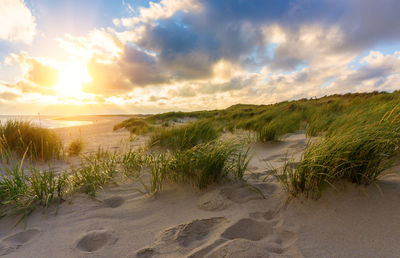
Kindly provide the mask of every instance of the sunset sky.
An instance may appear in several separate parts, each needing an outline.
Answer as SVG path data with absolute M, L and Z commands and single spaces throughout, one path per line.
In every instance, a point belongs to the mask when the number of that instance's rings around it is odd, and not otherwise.
M 68 114 L 113 113 L 150 113 L 174 110 L 191 110 L 225 108 L 236 103 L 267 104 L 285 100 L 315 97 L 337 93 L 356 92 L 379 90 L 393 91 L 400 88 L 400 1 L 396 0 L 219 0 L 164 0 L 158 1 L 124 0 L 0 0 L 0 114 Z

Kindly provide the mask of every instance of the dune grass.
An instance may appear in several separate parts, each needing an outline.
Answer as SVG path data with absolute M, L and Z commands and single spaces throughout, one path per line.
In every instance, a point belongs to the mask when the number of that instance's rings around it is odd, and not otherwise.
M 363 117 L 357 112 L 357 117 L 347 116 L 348 121 L 342 125 L 342 127 L 330 132 L 326 137 L 322 138 L 306 148 L 304 155 L 300 162 L 297 166 L 292 166 L 289 162 L 284 165 L 282 172 L 275 175 L 280 180 L 284 187 L 291 195 L 296 196 L 301 193 L 316 198 L 320 196 L 321 192 L 326 185 L 333 185 L 342 180 L 357 184 L 368 185 L 376 181 L 387 166 L 389 158 L 400 152 L 400 113 L 399 106 L 395 106 L 384 114 L 381 118 L 374 122 L 365 123 L 365 118 L 369 117 L 369 120 L 376 120 L 372 114 Z M 351 127 L 347 123 L 353 123 Z
M 68 145 L 68 149 L 67 149 L 69 157 L 70 156 L 75 156 L 80 155 L 83 149 L 84 144 L 82 140 L 82 139 L 79 138 L 74 140 Z
M 111 182 L 114 177 L 118 172 L 119 155 L 116 152 L 112 153 L 106 150 L 99 148 L 97 152 L 93 154 L 87 156 L 83 156 L 83 161 L 80 167 L 72 170 L 72 174 L 70 178 L 74 190 L 79 189 L 83 189 L 83 191 L 92 197 L 95 197 L 99 189 L 102 189 L 103 186 Z
M 29 122 L 25 121 L 12 120 L 8 120 L 2 124 L 0 122 L 0 154 L 10 151 L 21 157 L 26 152 L 28 158 L 33 159 L 49 160 L 54 158 L 57 159 L 62 156 L 62 143 L 58 136 L 53 131 L 36 126 Z
M 188 149 L 193 147 L 199 144 L 206 143 L 216 139 L 219 135 L 218 131 L 212 123 L 208 122 L 194 122 L 188 124 L 166 128 L 160 129 L 153 134 L 150 139 L 149 144 L 151 146 L 159 146 L 167 148 L 174 151 L 179 150 Z
M 95 153 L 83 157 L 82 164 L 68 172 L 58 173 L 50 169 L 46 171 L 31 167 L 23 166 L 23 158 L 20 163 L 10 164 L 3 164 L 2 171 L 0 175 L 0 216 L 16 214 L 21 214 L 21 220 L 25 218 L 39 206 L 46 210 L 52 205 L 58 205 L 65 200 L 75 192 L 82 191 L 92 197 L 96 197 L 98 191 L 108 184 L 112 183 L 117 176 L 121 175 L 139 182 L 143 187 L 142 192 L 152 195 L 161 191 L 166 183 L 176 183 L 189 184 L 202 189 L 213 183 L 218 183 L 228 176 L 234 179 L 241 180 L 249 162 L 249 150 L 243 150 L 241 145 L 217 141 L 201 144 L 189 149 L 173 152 L 169 151 L 161 154 L 147 153 L 142 150 L 133 150 L 123 153 L 111 152 L 100 149 Z
M 94 197 L 103 186 L 111 183 L 116 176 L 123 175 L 141 183 L 143 192 L 154 194 L 161 192 L 166 183 L 190 184 L 201 189 L 229 178 L 241 180 L 250 160 L 250 154 L 243 144 L 226 143 L 217 139 L 221 131 L 241 129 L 255 132 L 259 141 L 279 140 L 283 135 L 304 128 L 308 136 L 319 136 L 318 140 L 308 146 L 299 163 L 287 162 L 281 170 L 276 170 L 276 176 L 288 192 L 294 196 L 305 194 L 316 198 L 327 185 L 333 185 L 342 180 L 358 184 L 370 184 L 379 178 L 390 157 L 400 151 L 400 92 L 386 93 L 357 94 L 335 95 L 318 99 L 284 102 L 272 105 L 236 105 L 224 110 L 188 112 L 175 112 L 145 117 L 137 117 L 117 125 L 115 129 L 132 126 L 131 132 L 138 134 L 152 132 L 149 143 L 168 149 L 161 154 L 142 150 L 131 150 L 125 153 L 113 153 L 99 149 L 97 153 L 82 157 L 83 163 L 69 173 L 57 173 L 51 170 L 45 171 L 23 166 L 25 158 L 33 158 L 46 160 L 60 156 L 62 152 L 61 141 L 49 130 L 36 127 L 26 122 L 10 121 L 0 126 L 1 137 L 0 146 L 1 169 L 0 178 L 0 214 L 22 213 L 25 218 L 38 206 L 47 207 L 53 204 L 58 204 L 74 192 L 81 190 Z M 186 117 L 197 118 L 195 122 L 172 127 L 169 122 Z M 22 162 L 10 162 L 15 153 L 20 156 Z M 163 127 L 162 123 L 168 123 L 168 127 Z
M 229 176 L 234 179 L 241 180 L 250 160 L 249 149 L 243 150 L 243 146 L 237 144 L 218 141 L 199 144 L 189 149 L 183 149 L 172 152 L 165 152 L 160 154 L 137 152 L 125 154 L 122 158 L 126 175 L 135 179 L 139 179 L 144 188 L 144 192 L 151 194 L 155 194 L 162 190 L 163 186 L 166 182 L 175 183 L 189 184 L 202 189 L 213 183 L 218 183 Z M 144 182 L 143 176 L 146 176 L 146 171 L 148 175 L 148 183 Z
M 293 195 L 304 193 L 317 197 L 326 185 L 334 185 L 337 181 L 344 180 L 359 184 L 369 184 L 375 181 L 383 170 L 387 158 L 398 151 L 398 136 L 397 115 L 400 109 L 396 106 L 400 101 L 400 90 L 391 93 L 383 92 L 357 93 L 327 96 L 317 99 L 305 99 L 283 102 L 271 105 L 235 105 L 223 110 L 188 112 L 173 112 L 146 117 L 146 121 L 151 122 L 169 121 L 189 117 L 193 117 L 197 119 L 196 123 L 202 123 L 215 128 L 219 131 L 242 129 L 255 132 L 256 139 L 263 142 L 279 140 L 286 134 L 304 130 L 309 137 L 319 136 L 319 140 L 307 147 L 303 157 L 298 166 L 288 163 L 284 166 L 278 178 L 286 189 Z M 159 132 L 154 135 L 152 142 L 156 143 L 176 151 L 192 148 L 203 141 L 196 140 L 208 137 L 195 137 L 196 132 L 184 133 L 190 131 L 183 126 Z
M 139 117 L 134 117 L 129 119 L 115 125 L 113 129 L 115 131 L 122 128 L 125 128 L 130 131 L 131 134 L 141 135 L 146 133 L 151 132 L 155 129 L 154 126 L 149 123 L 144 119 Z
M 383 115 L 381 111 L 386 110 L 385 106 L 390 105 L 394 102 L 398 101 L 400 97 L 400 91 L 396 91 L 392 93 L 381 92 L 359 93 L 326 96 L 318 99 L 302 99 L 294 101 L 287 101 L 269 105 L 249 105 L 241 104 L 235 105 L 223 110 L 202 111 L 188 112 L 172 112 L 137 118 L 143 121 L 139 123 L 145 123 L 156 128 L 166 122 L 182 120 L 184 118 L 195 118 L 198 123 L 210 124 L 215 128 L 231 131 L 238 129 L 253 131 L 257 134 L 257 139 L 264 142 L 278 140 L 286 134 L 295 132 L 299 130 L 306 130 L 307 136 L 315 136 L 333 132 L 349 120 L 344 117 L 349 116 L 357 117 L 353 114 L 360 113 L 364 114 L 364 110 L 374 109 L 378 112 L 364 119 L 370 121 L 378 119 L 378 117 Z M 129 123 L 122 122 L 118 125 L 118 129 L 124 127 L 129 129 Z M 347 123 L 350 127 L 352 123 Z
M 33 167 L 29 168 L 29 172 L 26 173 L 22 162 L 19 164 L 3 166 L 1 169 L 4 173 L 0 174 L 0 216 L 16 214 L 22 214 L 20 221 L 27 217 L 33 212 L 38 205 L 46 209 L 52 204 L 59 204 L 65 196 L 66 190 L 68 186 L 68 178 L 66 173 L 56 174 L 53 170 L 45 171 L 41 171 Z
M 244 152 L 239 150 L 239 146 L 231 143 L 217 141 L 197 145 L 190 149 L 186 150 L 182 150 L 174 153 L 169 161 L 169 179 L 174 182 L 178 182 L 189 183 L 194 185 L 201 189 L 205 188 L 212 183 L 219 182 L 230 174 L 237 179 L 242 179 L 244 171 L 246 170 L 248 163 L 248 151 Z

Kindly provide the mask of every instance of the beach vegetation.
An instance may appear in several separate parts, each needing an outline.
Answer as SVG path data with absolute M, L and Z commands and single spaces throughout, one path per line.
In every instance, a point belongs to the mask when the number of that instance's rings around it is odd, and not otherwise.
M 73 140 L 68 146 L 68 155 L 72 156 L 76 156 L 80 154 L 82 154 L 81 153 L 83 149 L 84 143 L 82 139 L 80 138 Z
M 20 157 L 22 157 L 26 152 L 26 157 L 30 159 L 39 159 L 43 160 L 58 159 L 62 157 L 63 152 L 62 143 L 59 137 L 51 130 L 34 125 L 30 121 L 8 120 L 5 122 L 0 124 L 0 154 L 2 153 L 11 152 Z
M 131 134 L 142 135 L 153 131 L 155 128 L 152 124 L 148 123 L 145 119 L 138 117 L 134 117 L 129 119 L 115 125 L 113 129 L 115 131 L 120 129 L 123 128 L 127 129 Z
M 211 142 L 199 144 L 189 149 L 181 149 L 173 152 L 169 151 L 160 154 L 152 153 L 146 154 L 138 152 L 128 153 L 122 158 L 125 170 L 125 174 L 135 179 L 139 179 L 144 187 L 144 191 L 150 194 L 155 194 L 162 190 L 163 186 L 166 182 L 173 183 L 190 184 L 202 190 L 211 184 L 220 182 L 224 179 L 229 177 L 236 180 L 241 180 L 248 165 L 250 158 L 250 153 L 249 149 L 243 149 L 243 145 L 219 141 L 213 141 Z M 148 183 L 143 183 L 147 174 Z
M 163 128 L 155 132 L 151 137 L 149 141 L 149 146 L 157 146 L 164 147 L 168 149 L 176 151 L 191 148 L 199 144 L 206 143 L 215 140 L 219 136 L 219 132 L 211 122 L 205 122 L 202 121 L 198 122 L 194 122 L 178 126 Z
M 357 112 L 357 116 L 353 115 L 346 115 L 344 119 L 348 119 L 347 123 L 339 122 L 341 126 L 334 131 L 330 131 L 328 135 L 317 140 L 307 147 L 300 162 L 294 166 L 292 162 L 287 162 L 280 171 L 275 174 L 284 187 L 291 195 L 296 196 L 302 193 L 315 198 L 319 197 L 323 189 L 328 185 L 332 186 L 341 181 L 346 181 L 357 184 L 364 185 L 368 185 L 373 183 L 380 177 L 382 173 L 390 164 L 390 158 L 400 152 L 400 113 L 399 106 L 397 105 L 391 108 L 382 116 L 378 119 L 372 113 L 364 116 Z M 347 124 L 352 122 L 352 127 Z M 369 113 L 372 111 L 363 111 Z M 369 120 L 367 124 L 365 119 Z

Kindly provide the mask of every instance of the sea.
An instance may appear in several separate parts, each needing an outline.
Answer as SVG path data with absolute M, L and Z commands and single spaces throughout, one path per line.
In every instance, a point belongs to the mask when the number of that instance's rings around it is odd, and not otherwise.
M 53 129 L 56 128 L 68 127 L 93 124 L 92 123 L 91 121 L 82 121 L 66 120 L 56 119 L 61 117 L 57 116 L 26 116 L 0 115 L 0 123 L 4 123 L 8 120 L 28 121 L 32 123 L 34 125 L 39 126 L 43 128 Z

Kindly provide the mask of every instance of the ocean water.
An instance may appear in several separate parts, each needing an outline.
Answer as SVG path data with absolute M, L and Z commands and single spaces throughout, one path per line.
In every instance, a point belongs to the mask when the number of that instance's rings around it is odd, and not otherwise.
M 30 121 L 32 124 L 46 128 L 52 129 L 55 128 L 69 127 L 76 126 L 92 124 L 92 122 L 90 121 L 80 121 L 56 120 L 57 116 L 16 116 L 4 115 L 0 115 L 0 123 L 3 123 L 10 119 L 15 120 L 26 121 Z

